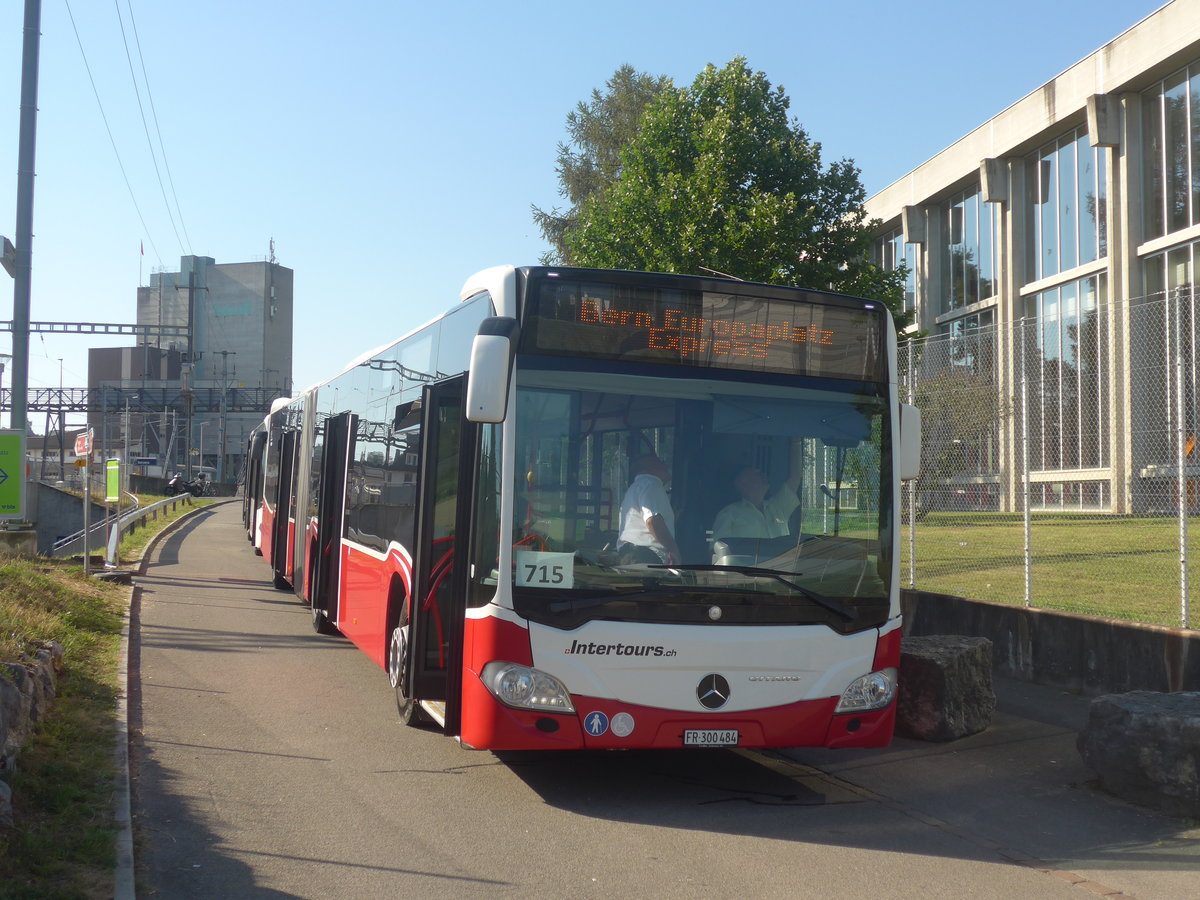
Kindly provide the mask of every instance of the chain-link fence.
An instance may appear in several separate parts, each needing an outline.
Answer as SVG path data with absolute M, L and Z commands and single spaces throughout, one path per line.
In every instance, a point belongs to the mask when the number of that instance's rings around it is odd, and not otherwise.
M 1093 297 L 1064 290 L 1034 307 L 1038 314 L 1006 327 L 965 328 L 903 344 L 900 352 L 901 397 L 922 408 L 922 474 L 904 487 L 902 583 L 927 591 L 1174 626 L 1199 627 L 1190 601 L 1200 582 L 1200 492 L 1200 327 L 1195 294 L 1183 289 L 1105 307 Z

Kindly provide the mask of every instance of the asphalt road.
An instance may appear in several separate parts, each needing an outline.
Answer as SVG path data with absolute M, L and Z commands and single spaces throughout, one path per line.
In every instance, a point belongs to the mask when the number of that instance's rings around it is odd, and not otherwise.
M 464 750 L 447 737 L 399 725 L 385 674 L 344 640 L 313 634 L 307 612 L 291 595 L 272 590 L 269 570 L 244 539 L 238 503 L 201 510 L 157 546 L 135 604 L 130 657 L 130 706 L 138 892 L 141 897 L 466 898 L 1079 898 L 1090 894 L 1189 899 L 1200 895 L 1200 831 L 1185 822 L 1135 808 L 1098 792 L 1074 749 L 1075 733 L 1086 717 L 1087 700 L 1012 682 L 997 685 L 1000 707 L 987 733 L 942 746 L 899 739 L 885 751 L 729 751 L 502 754 Z

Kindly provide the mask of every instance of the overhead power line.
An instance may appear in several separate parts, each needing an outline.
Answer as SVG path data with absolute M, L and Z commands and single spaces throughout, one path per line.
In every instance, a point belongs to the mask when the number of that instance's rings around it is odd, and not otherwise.
M 69 0 L 64 0 L 91 85 L 108 135 L 124 181 L 136 212 L 160 266 L 165 266 L 138 204 L 105 112 L 79 32 Z
M 144 81 L 162 157 L 180 225 L 183 232 L 189 255 L 193 252 L 190 238 L 179 202 L 161 132 L 154 103 L 136 24 L 130 0 L 128 6 L 129 14 L 143 74 Z
M 118 0 L 113 0 L 122 37 L 126 57 L 146 140 L 168 217 L 180 248 L 181 254 L 187 255 L 188 251 L 180 235 L 170 201 L 168 200 L 153 141 L 151 137 L 131 56 L 122 16 L 120 10 Z M 139 42 L 138 49 L 148 96 L 150 96 L 149 84 Z M 167 166 L 165 150 L 161 145 L 161 132 L 159 136 L 164 165 Z M 132 21 L 132 8 L 130 4 L 131 24 L 134 28 L 136 41 L 136 27 Z M 182 225 L 182 215 L 180 215 L 180 225 Z

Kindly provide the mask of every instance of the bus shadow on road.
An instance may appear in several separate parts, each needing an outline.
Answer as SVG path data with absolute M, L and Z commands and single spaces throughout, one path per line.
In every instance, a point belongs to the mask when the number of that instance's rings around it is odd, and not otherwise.
M 1200 832 L 1188 829 L 1188 823 L 1122 805 L 1084 785 L 1069 786 L 1064 801 L 1040 806 L 1041 798 L 1031 796 L 1009 808 L 972 806 L 978 798 L 934 777 L 927 778 L 924 793 L 912 791 L 914 771 L 905 771 L 906 758 L 927 749 L 936 755 L 945 749 L 905 742 L 875 758 L 894 767 L 898 793 L 887 797 L 807 762 L 827 758 L 818 751 L 810 758 L 804 750 L 584 751 L 550 754 L 497 752 L 496 756 L 549 805 L 582 816 L 628 823 L 867 850 L 921 855 L 1053 869 L 1059 867 L 1175 871 L 1200 869 Z M 1041 818 L 1019 821 L 1020 816 L 1041 808 Z M 957 805 L 962 816 L 949 811 Z

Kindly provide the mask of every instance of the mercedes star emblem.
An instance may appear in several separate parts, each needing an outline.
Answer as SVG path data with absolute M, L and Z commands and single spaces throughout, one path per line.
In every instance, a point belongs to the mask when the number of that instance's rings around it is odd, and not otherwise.
M 702 679 L 697 688 L 697 696 L 701 705 L 708 709 L 717 709 L 725 705 L 729 698 L 730 688 L 728 681 L 722 676 L 718 674 L 709 674 Z

